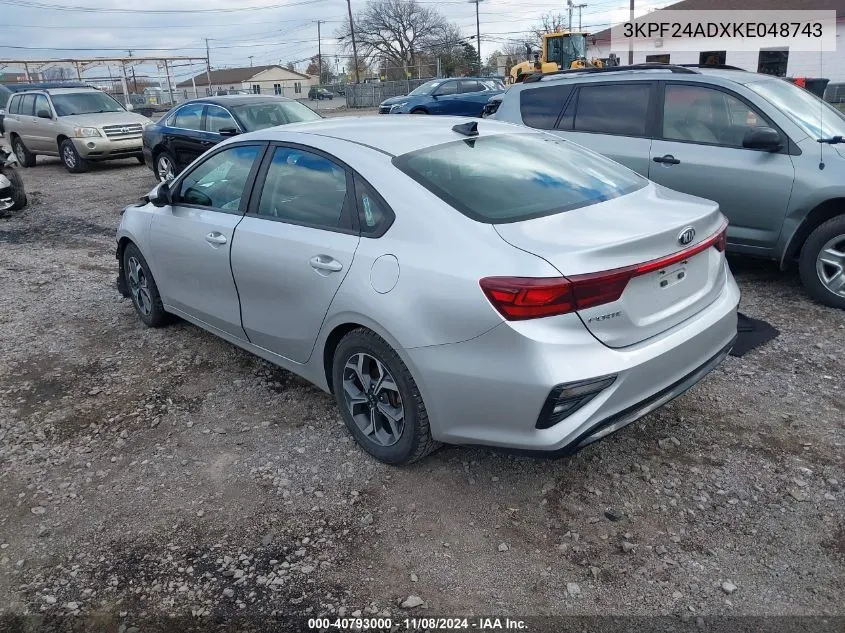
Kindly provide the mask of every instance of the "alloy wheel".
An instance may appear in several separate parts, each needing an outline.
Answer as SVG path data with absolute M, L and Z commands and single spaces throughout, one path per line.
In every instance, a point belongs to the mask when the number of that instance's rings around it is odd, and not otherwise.
M 25 165 L 26 161 L 26 156 L 24 148 L 21 141 L 18 140 L 14 145 L 14 151 L 18 161 L 19 165 Z
M 845 296 L 845 235 L 839 235 L 828 241 L 819 252 L 816 262 L 816 272 L 821 283 L 831 292 L 840 296 Z
M 347 408 L 359 430 L 372 442 L 381 446 L 392 446 L 401 438 L 405 424 L 404 408 L 399 388 L 394 378 L 385 365 L 376 358 L 360 351 L 348 359 L 343 370 L 343 395 Z
M 65 145 L 62 151 L 62 156 L 64 161 L 67 166 L 71 168 L 75 168 L 77 162 L 75 153 L 73 149 L 69 145 Z
M 174 178 L 174 168 L 172 162 L 166 155 L 162 155 L 157 160 L 157 166 L 156 170 L 158 177 L 161 182 L 168 182 Z
M 149 292 L 147 275 L 144 269 L 138 260 L 134 257 L 130 257 L 128 263 L 128 277 L 130 292 L 137 308 L 144 316 L 149 316 L 152 311 L 152 300 Z

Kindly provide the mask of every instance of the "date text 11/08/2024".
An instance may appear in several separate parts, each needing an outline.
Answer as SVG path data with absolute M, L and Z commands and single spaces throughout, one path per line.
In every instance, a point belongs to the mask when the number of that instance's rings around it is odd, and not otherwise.
M 451 618 L 431 617 L 407 618 L 396 620 L 378 617 L 379 618 L 313 618 L 308 620 L 308 629 L 321 631 L 344 630 L 369 631 L 375 633 L 391 631 L 406 631 L 469 630 L 482 632 L 499 630 L 528 631 L 526 621 L 518 619 L 490 617 L 464 618 Z

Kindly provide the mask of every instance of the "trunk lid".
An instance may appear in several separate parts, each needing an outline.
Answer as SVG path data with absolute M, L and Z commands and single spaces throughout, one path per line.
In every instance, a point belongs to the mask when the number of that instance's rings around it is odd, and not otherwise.
M 625 347 L 654 336 L 689 318 L 714 301 L 723 288 L 726 278 L 724 253 L 707 245 L 725 223 L 717 203 L 670 190 L 653 183 L 629 195 L 570 211 L 526 221 L 495 225 L 496 232 L 510 245 L 543 258 L 573 282 L 605 272 L 626 269 L 634 272 L 618 299 L 578 310 L 578 315 L 593 335 L 609 347 Z

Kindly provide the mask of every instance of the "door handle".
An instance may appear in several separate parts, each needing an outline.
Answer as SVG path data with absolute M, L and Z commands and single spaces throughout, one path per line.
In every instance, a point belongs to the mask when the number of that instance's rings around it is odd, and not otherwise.
M 654 157 L 653 161 L 657 163 L 667 164 L 674 165 L 682 163 L 679 159 L 674 158 L 674 156 L 668 154 L 661 157 Z
M 205 236 L 205 240 L 209 243 L 213 245 L 221 245 L 226 244 L 227 240 L 226 236 L 218 232 L 211 232 Z
M 310 259 L 309 262 L 312 268 L 319 271 L 339 272 L 344 267 L 340 262 L 329 256 L 325 255 L 319 255 Z

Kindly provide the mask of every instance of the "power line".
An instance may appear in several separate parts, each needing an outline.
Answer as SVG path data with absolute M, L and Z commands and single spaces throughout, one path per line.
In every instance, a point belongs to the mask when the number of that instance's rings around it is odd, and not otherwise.
M 298 2 L 283 4 L 230 8 L 208 9 L 137 9 L 90 7 L 75 5 L 63 5 L 27 0 L 0 0 L 0 4 L 30 8 L 34 8 L 63 11 L 94 13 L 118 13 L 141 14 L 191 14 L 214 13 L 232 13 L 250 11 L 257 11 L 313 4 L 324 1 L 322 0 L 302 0 Z

